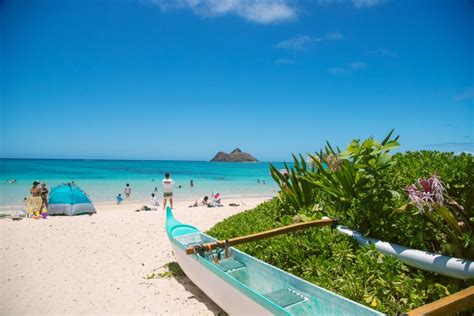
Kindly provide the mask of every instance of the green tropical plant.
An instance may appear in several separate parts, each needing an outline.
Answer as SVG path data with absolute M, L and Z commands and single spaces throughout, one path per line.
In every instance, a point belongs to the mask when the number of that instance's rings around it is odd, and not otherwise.
M 393 137 L 393 130 L 380 142 L 371 137 L 363 141 L 353 140 L 344 151 L 333 147 L 328 143 L 319 153 L 309 156 L 309 162 L 300 157 L 293 156 L 295 167 L 289 168 L 286 164 L 284 170 L 278 170 L 271 165 L 271 174 L 280 187 L 279 202 L 280 212 L 276 219 L 282 224 L 318 218 L 324 215 L 339 219 L 342 223 L 367 235 L 414 248 L 432 252 L 471 257 L 474 238 L 472 231 L 473 220 L 474 182 L 474 160 L 472 155 L 434 152 L 425 151 L 401 153 L 390 155 L 390 151 L 398 147 L 398 137 Z M 393 215 L 393 210 L 411 201 L 401 192 L 421 177 L 428 177 L 436 173 L 442 178 L 446 194 L 446 205 L 437 209 L 436 214 L 428 213 L 425 221 L 420 221 L 417 212 L 399 212 Z
M 309 155 L 316 167 L 314 171 L 307 171 L 299 178 L 304 182 L 311 184 L 319 191 L 325 193 L 325 205 L 330 215 L 341 217 L 354 228 L 361 229 L 366 232 L 370 229 L 373 219 L 379 217 L 383 208 L 391 199 L 395 192 L 391 191 L 387 185 L 388 180 L 383 173 L 396 162 L 391 159 L 390 150 L 398 147 L 398 136 L 392 139 L 393 129 L 380 143 L 371 137 L 363 141 L 353 140 L 342 153 L 338 148 L 336 152 L 329 143 L 318 155 Z
M 285 162 L 285 169 L 280 170 L 276 169 L 274 165 L 270 164 L 270 169 L 271 175 L 280 188 L 279 199 L 282 207 L 286 209 L 287 213 L 294 214 L 303 209 L 313 206 L 316 202 L 316 188 L 312 185 L 306 182 L 301 181 L 300 177 L 304 175 L 308 168 L 308 166 L 304 158 L 300 154 L 299 158 L 292 154 L 294 162 L 293 167 L 289 167 Z

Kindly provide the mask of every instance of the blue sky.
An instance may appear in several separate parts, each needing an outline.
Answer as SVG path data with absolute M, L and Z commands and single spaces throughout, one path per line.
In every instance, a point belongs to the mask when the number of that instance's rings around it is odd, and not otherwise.
M 122 1 L 0 1 L 1 44 L 0 59 L 1 114 L 0 119 L 0 157 L 151 159 L 175 159 L 208 160 L 219 150 L 230 151 L 237 146 L 263 160 L 289 160 L 290 153 L 311 152 L 320 148 L 326 140 L 343 147 L 352 139 L 373 136 L 381 138 L 393 128 L 400 136 L 401 150 L 433 149 L 455 151 L 474 151 L 473 115 L 474 97 L 474 1 L 317 0 L 313 1 L 163 0 Z

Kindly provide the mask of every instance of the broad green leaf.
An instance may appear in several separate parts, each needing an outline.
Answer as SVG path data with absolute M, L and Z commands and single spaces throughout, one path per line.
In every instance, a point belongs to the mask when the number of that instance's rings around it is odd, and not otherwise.
M 394 190 L 388 190 L 388 192 L 390 192 L 393 198 L 399 199 L 400 197 L 400 193 Z

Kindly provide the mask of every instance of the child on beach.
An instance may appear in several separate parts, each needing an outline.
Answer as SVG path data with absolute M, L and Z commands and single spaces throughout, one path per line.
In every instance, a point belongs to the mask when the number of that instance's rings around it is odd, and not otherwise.
M 41 185 L 41 195 L 43 203 L 43 207 L 47 209 L 48 209 L 48 197 L 49 191 L 47 187 L 46 188 L 46 183 L 43 181 Z
M 168 173 L 165 174 L 165 179 L 162 180 L 163 188 L 164 186 L 163 203 L 163 210 L 165 210 L 166 206 L 167 200 L 169 200 L 171 209 L 173 208 L 173 197 L 172 188 L 174 184 L 174 181 L 170 178 L 170 174 Z
M 28 198 L 26 197 L 24 197 L 23 202 L 23 207 L 21 212 L 23 215 L 21 216 L 28 216 Z
M 158 198 L 156 197 L 154 193 L 152 193 L 150 199 L 150 204 L 153 206 L 158 206 L 160 205 L 159 202 Z
M 130 198 L 131 192 L 131 188 L 129 184 L 127 183 L 125 188 L 124 191 L 125 196 L 127 199 Z
M 121 194 L 118 194 L 116 197 L 117 205 L 121 204 L 122 200 L 123 202 L 123 196 L 122 198 Z

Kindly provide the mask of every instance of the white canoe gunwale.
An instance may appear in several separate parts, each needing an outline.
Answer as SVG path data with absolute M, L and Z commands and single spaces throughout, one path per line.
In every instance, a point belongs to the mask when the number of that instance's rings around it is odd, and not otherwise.
M 215 239 L 203 233 L 194 227 L 181 223 L 174 218 L 171 210 L 167 208 L 167 232 L 178 262 L 190 279 L 219 306 L 228 313 L 232 315 L 247 314 L 260 315 L 264 314 L 283 315 L 294 315 L 302 314 L 300 309 L 296 306 L 317 298 L 317 305 L 326 305 L 333 309 L 330 314 L 339 314 L 346 312 L 351 314 L 384 315 L 374 310 L 310 283 L 231 247 L 235 257 L 244 261 L 249 266 L 260 266 L 280 277 L 282 284 L 288 285 L 304 294 L 310 294 L 311 298 L 305 297 L 304 301 L 294 304 L 292 308 L 286 309 L 278 305 L 255 290 L 230 275 L 211 262 L 197 254 L 186 255 L 185 250 L 190 245 L 183 245 L 178 239 L 199 236 L 206 239 L 205 243 L 215 241 Z M 211 287 L 218 287 L 225 288 L 226 293 L 221 292 L 215 293 Z M 242 307 L 246 305 L 250 305 L 250 310 Z M 218 285 L 219 282 L 225 284 L 225 286 Z M 271 287 L 276 286 L 269 281 Z M 201 278 L 204 273 L 207 277 Z M 207 282 L 210 278 L 213 282 Z

